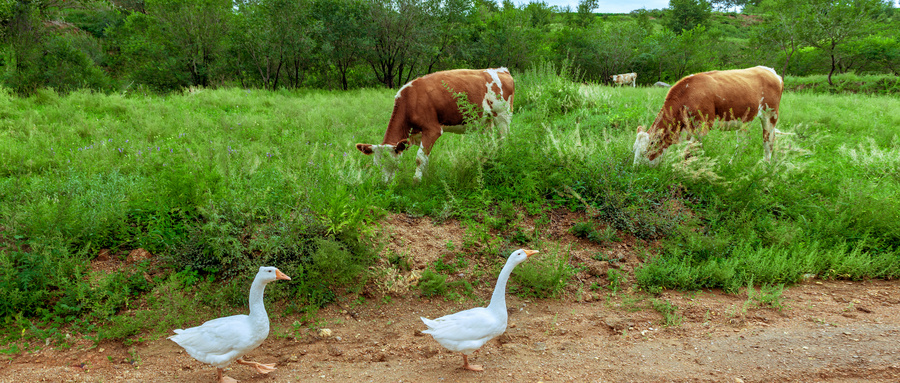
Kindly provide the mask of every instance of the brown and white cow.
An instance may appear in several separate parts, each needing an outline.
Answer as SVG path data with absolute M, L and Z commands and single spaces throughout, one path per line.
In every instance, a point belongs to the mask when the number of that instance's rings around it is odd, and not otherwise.
M 637 73 L 628 73 L 626 74 L 619 74 L 610 76 L 613 82 L 619 86 L 630 83 L 635 88 Z
M 645 131 L 642 125 L 638 127 L 636 140 L 633 147 L 635 165 L 647 161 L 652 167 L 657 164 L 662 154 L 667 147 L 680 141 L 683 133 L 687 136 L 702 136 L 717 122 L 721 122 L 732 128 L 751 121 L 757 117 L 761 118 L 763 131 L 764 159 L 769 162 L 772 154 L 783 87 L 783 80 L 772 68 L 759 66 L 746 69 L 703 72 L 682 78 L 669 89 L 663 106 L 650 128 Z
M 420 180 L 427 167 L 428 158 L 435 142 L 443 133 L 466 133 L 464 117 L 457 102 L 456 94 L 465 93 L 468 103 L 477 106 L 480 118 L 485 118 L 488 113 L 502 135 L 507 132 L 512 114 L 514 81 L 507 69 L 502 67 L 495 69 L 484 69 L 480 70 L 460 69 L 437 72 L 412 80 L 401 88 L 396 94 L 393 112 L 381 145 L 365 144 L 356 144 L 357 149 L 367 155 L 375 154 L 375 164 L 382 167 L 383 177 L 386 182 L 392 179 L 403 151 L 411 145 L 418 145 L 419 149 L 416 157 L 417 167 L 414 180 Z

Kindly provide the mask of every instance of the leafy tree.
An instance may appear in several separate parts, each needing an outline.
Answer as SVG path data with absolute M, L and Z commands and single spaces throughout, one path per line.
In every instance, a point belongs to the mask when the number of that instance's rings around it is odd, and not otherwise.
M 110 59 L 112 68 L 121 75 L 134 82 L 146 85 L 155 90 L 161 91 L 177 89 L 188 86 L 192 84 L 190 73 L 186 69 L 181 59 L 174 54 L 161 24 L 157 18 L 140 12 L 136 12 L 129 15 L 123 24 L 112 28 L 108 33 L 110 35 L 109 46 L 117 52 Z
M 524 10 L 528 16 L 530 22 L 530 26 L 534 28 L 545 28 L 551 23 L 553 16 L 553 8 L 543 1 L 532 1 L 525 5 Z
M 283 39 L 279 34 L 280 29 L 273 14 L 274 7 L 269 6 L 275 2 L 253 3 L 238 3 L 239 12 L 235 15 L 231 32 L 231 45 L 235 53 L 235 65 L 241 73 L 242 84 L 244 80 L 244 74 L 248 73 L 252 78 L 256 78 L 263 88 L 274 89 L 278 86 L 279 79 L 285 64 L 286 48 Z
M 691 30 L 700 25 L 705 25 L 708 21 L 712 12 L 712 8 L 709 2 L 705 0 L 670 0 L 669 5 L 670 10 L 666 19 L 667 26 L 678 35 L 685 31 Z
M 571 59 L 572 63 L 583 71 L 585 80 L 608 81 L 610 76 L 615 74 L 633 72 L 635 60 L 647 35 L 646 31 L 635 21 L 629 20 L 621 23 L 605 23 L 597 27 L 589 28 L 562 28 L 556 35 L 554 43 L 554 50 L 557 54 L 557 60 L 561 61 L 567 57 Z
M 341 89 L 347 90 L 349 86 L 347 76 L 349 71 L 357 62 L 365 51 L 372 43 L 366 32 L 366 27 L 364 22 L 369 11 L 368 4 L 360 0 L 317 0 L 314 5 L 314 17 L 322 23 L 322 39 L 323 51 L 329 63 L 337 70 L 340 77 Z
M 802 5 L 798 4 L 802 9 L 803 18 L 798 21 L 803 32 L 802 39 L 806 44 L 823 50 L 831 58 L 831 69 L 828 75 L 828 84 L 833 85 L 832 76 L 838 67 L 840 59 L 840 49 L 843 45 L 860 39 L 871 33 L 875 26 L 884 18 L 890 5 L 881 0 L 807 0 Z
M 595 17 L 593 10 L 597 9 L 599 5 L 599 0 L 579 0 L 579 3 L 577 7 L 577 15 L 576 22 L 579 27 L 585 27 L 589 25 L 594 21 Z
M 797 21 L 803 16 L 802 8 L 797 6 L 797 0 L 766 0 L 759 5 L 758 9 L 761 13 L 762 21 L 756 25 L 751 40 L 751 44 L 764 49 L 777 48 L 784 54 L 785 60 L 780 73 L 786 74 L 790 60 L 800 46 L 803 31 Z
M 0 75 L 0 81 L 20 94 L 28 94 L 40 87 L 52 87 L 63 92 L 74 90 L 79 88 L 106 89 L 111 85 L 110 78 L 96 65 L 102 58 L 102 53 L 95 37 L 59 20 L 59 12 L 70 9 L 71 5 L 61 1 L 47 0 L 7 0 L 0 3 L 0 58 L 2 62 L 3 71 Z
M 149 15 L 157 19 L 160 25 L 159 31 L 166 42 L 168 53 L 175 56 L 180 70 L 186 70 L 190 75 L 191 83 L 195 85 L 209 86 L 226 49 L 225 44 L 228 28 L 228 18 L 231 14 L 233 5 L 231 0 L 148 0 L 146 3 Z
M 429 11 L 434 17 L 433 34 L 429 37 L 432 42 L 431 47 L 427 48 L 430 54 L 425 56 L 424 64 L 426 68 L 426 73 L 434 72 L 438 66 L 446 66 L 451 63 L 461 61 L 465 56 L 464 52 L 467 48 L 473 29 L 469 17 L 474 11 L 473 3 L 469 0 L 429 0 Z
M 317 39 L 313 36 L 322 28 L 312 21 L 309 0 L 253 0 L 240 3 L 233 23 L 235 30 L 231 32 L 232 47 L 238 52 L 240 59 L 239 67 L 246 66 L 260 81 L 263 86 L 270 89 L 277 89 L 283 72 L 288 80 L 287 86 L 294 88 L 299 87 L 301 80 L 301 70 L 312 62 L 311 58 Z
M 417 65 L 432 41 L 427 40 L 432 35 L 433 20 L 431 15 L 426 12 L 425 5 L 419 0 L 372 0 L 368 19 L 365 24 L 369 27 L 366 33 L 372 39 L 372 43 L 368 48 L 366 59 L 379 82 L 388 87 L 393 88 L 412 79 L 417 72 Z
M 760 0 L 709 0 L 710 4 L 715 8 L 719 10 L 724 10 L 744 7 L 748 5 L 758 5 L 760 2 Z
M 859 40 L 848 44 L 847 50 L 850 56 L 858 62 L 861 68 L 873 71 L 887 71 L 895 75 L 900 75 L 900 40 L 892 36 L 871 35 Z
M 473 16 L 475 23 L 474 40 L 470 47 L 468 56 L 471 64 L 478 68 L 504 66 L 510 68 L 526 68 L 532 61 L 534 57 L 544 53 L 542 44 L 543 38 L 541 29 L 532 28 L 528 14 L 515 8 L 505 8 L 500 12 L 479 8 Z

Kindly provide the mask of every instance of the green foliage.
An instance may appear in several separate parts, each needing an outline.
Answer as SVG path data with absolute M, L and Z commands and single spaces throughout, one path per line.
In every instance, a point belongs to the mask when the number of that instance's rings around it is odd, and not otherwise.
M 596 0 L 581 0 L 575 10 L 539 2 L 517 5 L 510 1 L 501 8 L 496 2 L 401 0 L 270 0 L 229 2 L 221 0 L 152 0 L 121 2 L 112 7 L 108 2 L 90 2 L 74 7 L 57 7 L 45 2 L 12 2 L 0 8 L 0 82 L 19 93 L 30 94 L 41 88 L 52 87 L 63 93 L 77 89 L 176 92 L 193 87 L 243 86 L 275 90 L 311 88 L 344 89 L 382 85 L 393 89 L 415 78 L 441 69 L 507 66 L 515 74 L 548 64 L 578 68 L 578 79 L 608 84 L 611 74 L 639 72 L 638 83 L 673 82 L 690 73 L 763 64 L 797 76 L 828 72 L 897 73 L 896 18 L 891 18 L 891 7 L 882 0 L 723 1 L 675 0 L 666 9 L 640 10 L 625 14 L 595 15 Z M 566 93 L 550 87 L 562 105 L 550 105 L 552 113 L 566 113 L 572 109 Z M 739 12 L 722 12 L 738 4 L 747 4 Z
M 275 265 L 295 279 L 267 290 L 267 299 L 289 301 L 286 311 L 312 315 L 347 291 L 359 291 L 376 256 L 376 223 L 388 212 L 402 212 L 439 219 L 458 218 L 467 228 L 466 237 L 430 268 L 420 287 L 424 295 L 458 299 L 471 293 L 471 277 L 446 276 L 484 265 L 458 253 L 503 257 L 522 243 L 536 249 L 548 232 L 554 209 L 584 210 L 611 227 L 580 225 L 572 231 L 601 242 L 625 236 L 658 241 L 643 251 L 646 262 L 635 270 L 635 283 L 645 290 L 715 288 L 737 293 L 751 281 L 762 286 L 790 285 L 811 274 L 832 279 L 900 278 L 900 237 L 897 172 L 898 116 L 884 111 L 900 109 L 897 98 L 856 94 L 784 93 L 780 130 L 773 162 L 762 162 L 757 123 L 735 132 L 711 131 L 694 157 L 706 161 L 717 178 L 701 179 L 685 176 L 677 147 L 669 152 L 660 168 L 632 167 L 630 152 L 635 125 L 652 121 L 667 90 L 655 88 L 617 88 L 569 83 L 554 70 L 542 83 L 556 82 L 572 89 L 578 100 L 565 114 L 541 106 L 558 102 L 529 91 L 525 78 L 517 85 L 522 96 L 510 134 L 502 138 L 445 135 L 432 155 L 429 174 L 419 185 L 411 181 L 415 158 L 403 156 L 397 181 L 384 185 L 370 159 L 355 152 L 354 143 L 382 137 L 395 92 L 391 90 L 264 92 L 241 89 L 204 89 L 166 96 L 39 90 L 25 99 L 0 89 L 0 263 L 0 314 L 50 332 L 47 322 L 73 323 L 74 331 L 92 332 L 111 321 L 116 323 L 104 336 L 121 339 L 148 329 L 154 314 L 135 309 L 135 303 L 167 288 L 184 292 L 202 310 L 231 311 L 245 304 L 247 287 L 258 265 Z M 516 268 L 509 290 L 524 296 L 544 297 L 562 294 L 575 270 L 565 250 L 544 252 Z M 116 255 L 140 247 L 154 254 L 162 271 L 149 282 L 138 272 L 147 265 L 106 274 L 88 272 L 89 261 L 104 248 Z M 626 280 L 619 270 L 610 269 L 606 280 L 615 292 Z M 191 322 L 194 314 L 181 313 L 178 321 Z M 484 276 L 491 265 L 470 274 Z M 388 259 L 400 269 L 403 259 Z
M 517 283 L 509 290 L 522 297 L 548 298 L 557 296 L 564 290 L 570 279 L 575 274 L 575 270 L 569 263 L 570 253 L 566 251 L 548 251 L 534 256 L 514 269 L 511 279 Z
M 756 291 L 751 280 L 747 286 L 748 301 L 752 301 L 756 305 L 760 307 L 769 307 L 780 310 L 783 309 L 783 299 L 782 294 L 784 290 L 784 284 L 765 284 L 760 287 L 759 291 Z
M 423 295 L 427 297 L 442 296 L 447 292 L 447 276 L 435 272 L 430 269 L 426 269 L 422 274 L 417 285 Z
M 623 272 L 619 269 L 609 268 L 607 271 L 607 275 L 608 287 L 614 295 L 620 291 L 621 291 L 622 285 L 624 278 Z
M 712 9 L 711 4 L 705 0 L 672 0 L 669 2 L 670 12 L 666 21 L 668 28 L 677 34 L 694 29 L 695 27 L 704 25 L 709 20 Z
M 661 299 L 651 299 L 651 304 L 653 308 L 663 316 L 663 322 L 666 327 L 673 327 L 680 326 L 683 321 L 683 317 L 677 313 L 678 307 L 669 300 Z
M 818 75 L 801 77 L 785 76 L 785 89 L 790 91 L 808 93 L 824 94 L 851 93 L 894 95 L 900 93 L 900 78 L 892 75 L 857 75 L 853 73 L 848 73 L 832 76 L 833 85 L 828 84 L 826 75 Z
M 572 67 L 568 61 L 564 61 L 559 67 L 551 62 L 545 62 L 535 65 L 517 77 L 520 89 L 516 97 L 516 104 L 518 108 L 535 111 L 538 115 L 553 116 L 568 113 L 581 107 L 583 101 L 578 91 L 578 83 L 580 76 L 578 69 Z
M 615 229 L 607 225 L 600 229 L 596 227 L 596 225 L 590 222 L 578 222 L 570 230 L 571 233 L 577 237 L 584 238 L 596 243 L 601 244 L 611 242 L 619 242 L 620 240 L 616 233 Z

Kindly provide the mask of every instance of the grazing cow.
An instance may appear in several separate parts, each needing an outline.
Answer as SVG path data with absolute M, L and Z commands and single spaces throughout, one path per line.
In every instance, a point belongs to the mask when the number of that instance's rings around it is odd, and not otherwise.
M 382 167 L 385 183 L 392 179 L 402 152 L 411 145 L 418 145 L 419 149 L 416 157 L 417 167 L 414 180 L 419 181 L 427 167 L 428 158 L 435 142 L 444 132 L 466 133 L 465 118 L 458 103 L 458 95 L 465 94 L 469 104 L 476 106 L 480 118 L 484 118 L 486 113 L 491 115 L 501 134 L 506 134 L 511 119 L 514 87 L 514 81 L 507 69 L 502 67 L 497 69 L 472 70 L 462 69 L 437 72 L 412 80 L 401 88 L 396 94 L 393 112 L 381 145 L 365 144 L 356 144 L 357 149 L 366 155 L 375 154 L 375 164 Z
M 648 162 L 654 167 L 667 147 L 680 141 L 682 134 L 702 136 L 718 121 L 727 123 L 729 127 L 741 126 L 757 117 L 761 117 L 764 146 L 764 159 L 769 162 L 772 153 L 783 86 L 782 78 L 771 68 L 759 66 L 747 69 L 703 72 L 682 78 L 669 89 L 663 106 L 650 128 L 645 131 L 642 125 L 638 127 L 636 140 L 633 147 L 635 165 L 641 162 Z
M 611 76 L 613 82 L 620 86 L 626 84 L 631 83 L 634 88 L 635 86 L 637 73 L 629 73 L 625 74 L 619 74 Z

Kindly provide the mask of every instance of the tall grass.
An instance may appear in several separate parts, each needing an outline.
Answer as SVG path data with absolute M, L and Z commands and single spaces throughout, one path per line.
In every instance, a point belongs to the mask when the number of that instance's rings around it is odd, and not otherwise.
M 895 127 L 900 125 L 900 101 L 896 97 L 786 93 L 782 103 L 779 138 L 773 163 L 764 163 L 758 121 L 737 132 L 711 131 L 700 148 L 685 144 L 670 148 L 659 168 L 631 167 L 635 126 L 651 123 L 665 95 L 666 89 L 593 86 L 572 82 L 574 70 L 543 65 L 519 74 L 510 134 L 443 135 L 434 147 L 424 179 L 414 182 L 415 156 L 403 156 L 396 179 L 386 184 L 371 159 L 355 151 L 355 142 L 379 142 L 391 114 L 394 90 L 267 92 L 235 89 L 199 90 L 169 96 L 111 95 L 77 92 L 64 97 L 43 90 L 28 98 L 17 98 L 0 89 L 0 292 L 0 317 L 68 317 L 117 318 L 117 311 L 149 291 L 175 288 L 167 275 L 185 273 L 231 285 L 228 302 L 241 306 L 253 268 L 265 263 L 278 266 L 296 280 L 272 292 L 270 299 L 290 298 L 292 311 L 311 311 L 336 299 L 343 289 L 359 289 L 379 247 L 372 224 L 389 211 L 463 220 L 472 233 L 465 249 L 490 256 L 505 255 L 518 246 L 540 245 L 542 223 L 549 208 L 584 209 L 599 225 L 657 244 L 634 276 L 647 289 L 721 287 L 735 291 L 749 283 L 789 284 L 810 273 L 829 278 L 897 278 L 900 273 L 900 185 L 897 181 L 900 147 Z M 124 269 L 103 285 L 104 293 L 84 283 L 88 265 L 101 249 L 123 250 L 145 248 L 162 260 L 162 277 L 142 283 Z M 518 289 L 552 295 L 561 288 L 556 282 L 571 273 L 561 255 L 546 266 L 557 273 L 535 272 L 527 275 L 555 278 L 520 278 Z M 520 215 L 538 216 L 534 227 L 522 227 Z M 115 318 L 126 327 L 137 323 Z

